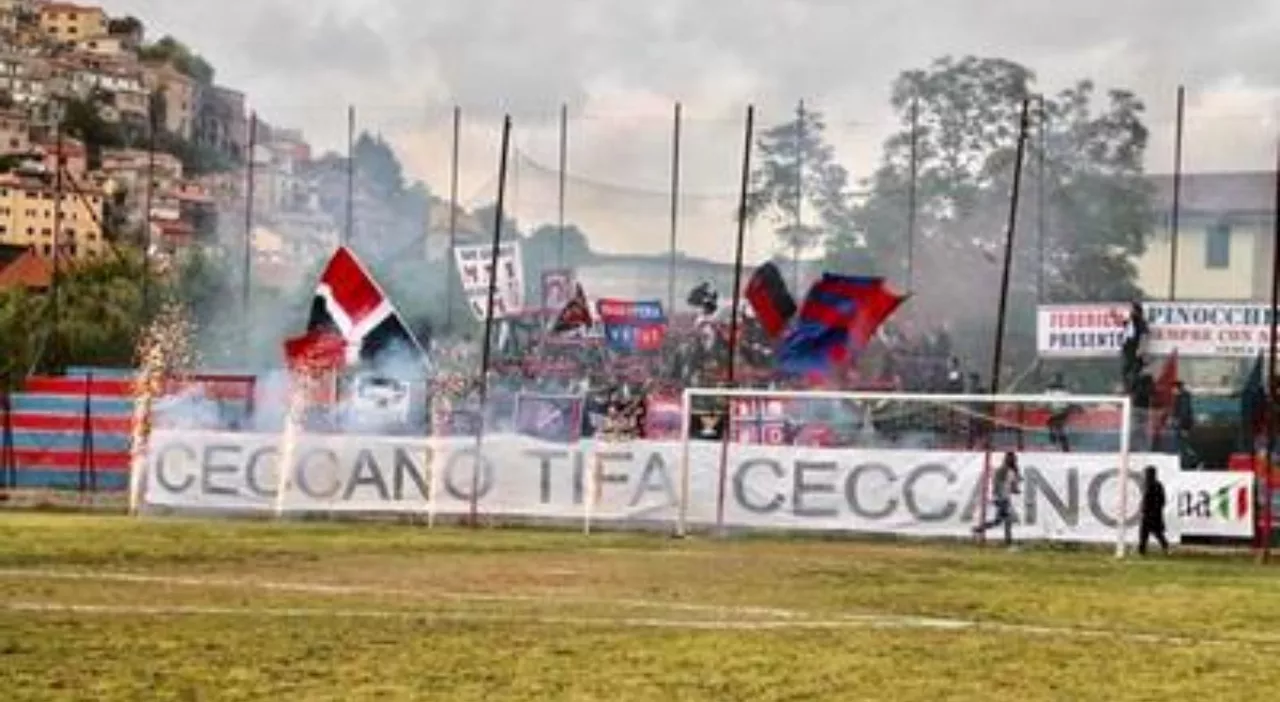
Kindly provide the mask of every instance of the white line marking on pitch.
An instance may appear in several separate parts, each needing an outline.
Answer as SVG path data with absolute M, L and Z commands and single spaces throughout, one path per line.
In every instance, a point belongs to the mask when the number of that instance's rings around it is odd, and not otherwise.
M 29 570 L 0 569 L 0 578 L 165 584 L 182 586 L 248 588 L 315 594 L 370 594 L 397 595 L 479 602 L 517 602 L 548 605 L 614 605 L 659 611 L 727 615 L 746 619 L 691 620 L 658 618 L 549 616 L 458 611 L 427 612 L 351 609 L 295 608 L 236 608 L 203 606 L 89 605 L 17 602 L 4 606 L 8 611 L 113 615 L 211 615 L 234 616 L 396 618 L 423 620 L 478 622 L 525 622 L 558 625 L 595 625 L 712 630 L 825 629 L 921 629 L 1010 633 L 1025 635 L 1115 639 L 1133 643 L 1180 645 L 1280 645 L 1280 637 L 1250 636 L 1231 639 L 1190 637 L 1125 630 L 1106 630 L 1056 626 L 1007 623 L 937 617 L 878 614 L 840 614 L 832 618 L 814 618 L 823 613 L 759 607 L 738 607 L 623 599 L 617 600 L 528 595 L 499 595 L 420 591 L 375 587 L 168 576 L 126 573 L 97 573 L 33 569 Z
M 645 609 L 659 609 L 726 616 L 755 616 L 779 618 L 806 617 L 804 613 L 786 609 L 746 606 L 727 606 L 672 602 L 661 602 L 622 598 L 567 598 L 550 595 L 466 593 L 422 589 L 418 590 L 357 585 L 337 585 L 311 582 L 307 583 L 156 575 L 128 573 L 86 572 L 30 569 L 0 569 L 0 579 L 35 579 L 170 585 L 174 586 L 249 589 L 306 594 L 399 596 L 421 599 L 444 599 L 468 602 L 598 605 Z
M 10 602 L 1 606 L 4 610 L 17 613 L 68 614 L 98 616 L 202 616 L 268 617 L 285 619 L 330 618 L 396 620 L 428 622 L 485 623 L 524 623 L 567 626 L 592 626 L 717 631 L 894 629 L 899 630 L 922 629 L 957 632 L 1006 633 L 1063 637 L 1116 639 L 1129 643 L 1188 646 L 1201 645 L 1241 645 L 1241 640 L 1206 639 L 1164 635 L 994 623 L 952 619 L 899 616 L 862 616 L 815 620 L 763 620 L 745 621 L 668 619 L 648 617 L 598 617 L 530 615 L 458 611 L 428 612 L 347 609 L 226 607 L 174 605 L 169 606 L 68 604 L 27 602 Z M 1249 640 L 1250 643 L 1280 644 L 1280 640 Z

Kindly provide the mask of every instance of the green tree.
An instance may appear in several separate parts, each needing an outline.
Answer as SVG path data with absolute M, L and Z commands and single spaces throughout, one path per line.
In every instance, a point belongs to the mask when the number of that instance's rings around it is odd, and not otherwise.
M 171 63 L 178 71 L 204 85 L 212 85 L 215 78 L 215 70 L 204 58 L 173 37 L 166 35 L 155 43 L 141 47 L 138 53 L 140 61 L 157 63 Z
M 1029 348 L 1038 293 L 1042 283 L 1049 301 L 1124 300 L 1138 293 L 1132 259 L 1143 251 L 1150 222 L 1151 194 L 1142 172 L 1148 132 L 1142 122 L 1143 105 L 1130 92 L 1113 91 L 1099 98 L 1091 82 L 1082 81 L 1052 96 L 1038 96 L 1034 73 L 1017 63 L 1001 59 L 948 57 L 935 61 L 926 69 L 903 72 L 893 84 L 892 103 L 902 128 L 885 142 L 881 164 L 868 182 L 869 196 L 856 210 L 856 234 L 827 248 L 831 257 L 858 255 L 877 259 L 881 272 L 896 276 L 904 273 L 913 141 L 917 169 L 912 313 L 957 324 L 957 337 L 970 335 L 975 356 L 989 349 L 994 327 L 1022 102 L 1030 97 L 1032 107 L 1013 259 L 1008 328 L 1016 354 Z
M 793 119 L 766 130 L 757 140 L 758 163 L 751 175 L 747 211 L 750 221 L 765 220 L 770 224 L 785 248 L 797 262 L 827 238 L 837 241 L 852 234 L 851 200 L 848 171 L 836 161 L 834 149 L 825 139 L 826 124 L 820 111 L 806 108 L 801 102 Z
M 903 72 L 893 85 L 892 104 L 903 128 L 886 141 L 881 165 L 869 181 L 869 197 L 857 211 L 858 241 L 837 242 L 829 254 L 861 249 L 871 252 L 890 274 L 902 270 L 907 227 L 912 141 L 916 148 L 916 248 L 931 255 L 934 274 L 956 273 L 957 261 L 988 265 L 1001 259 L 1020 109 L 1024 97 L 1034 99 L 1019 221 L 1020 245 L 1015 253 L 1022 287 L 1038 285 L 1040 269 L 1037 223 L 1046 222 L 1044 280 L 1054 299 L 1125 299 L 1136 292 L 1132 257 L 1143 252 L 1152 197 L 1142 174 L 1148 132 L 1142 122 L 1143 104 L 1127 91 L 1111 91 L 1099 107 L 1093 84 L 1085 80 L 1049 98 L 1035 95 L 1035 74 L 1019 64 L 1001 59 L 948 57 L 935 61 L 928 69 Z M 1044 174 L 1035 171 L 1043 159 Z
M 86 147 L 89 169 L 98 169 L 101 164 L 101 156 L 103 149 L 118 148 L 124 145 L 123 135 L 119 127 L 103 120 L 99 107 L 103 96 L 96 94 L 87 99 L 71 99 L 65 102 L 62 125 L 65 134 L 84 143 Z
M 355 142 L 353 148 L 356 170 L 356 177 L 369 186 L 377 196 L 385 200 L 390 200 L 399 196 L 405 188 L 403 168 L 390 145 L 380 136 L 362 132 Z

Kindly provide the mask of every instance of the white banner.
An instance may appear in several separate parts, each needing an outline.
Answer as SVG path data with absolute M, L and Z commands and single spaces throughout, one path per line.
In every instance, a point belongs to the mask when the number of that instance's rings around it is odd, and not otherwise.
M 456 246 L 455 251 L 456 263 L 464 293 L 477 320 L 483 321 L 486 314 L 490 281 L 490 266 L 492 259 L 492 248 L 488 245 Z M 500 319 L 522 311 L 524 307 L 524 280 L 521 250 L 518 242 L 500 244 L 498 257 L 496 291 L 494 299 L 494 319 Z
M 480 514 L 582 520 L 590 494 L 593 520 L 676 523 L 680 498 L 680 443 L 651 441 L 598 446 L 588 441 L 568 446 L 515 435 L 487 436 L 477 474 L 473 438 L 420 439 L 306 436 L 292 449 L 283 497 L 278 499 L 278 435 L 159 431 L 153 435 L 144 481 L 144 501 L 149 505 L 188 509 L 424 513 L 433 507 L 437 515 L 468 515 L 474 493 Z M 965 537 L 981 517 L 984 454 L 963 452 L 829 449 L 734 445 L 729 453 L 723 488 L 724 522 L 726 526 Z M 1114 541 L 1121 500 L 1117 455 L 1028 453 L 1020 455 L 1025 483 L 1015 502 L 1016 537 L 1105 544 Z M 690 444 L 688 522 L 715 525 L 720 497 L 720 443 L 697 442 Z M 1177 485 L 1177 457 L 1161 455 L 1134 455 L 1128 511 L 1135 539 L 1142 467 L 1155 465 L 1166 486 Z M 1167 519 L 1173 538 L 1178 534 L 1176 500 L 1169 500 Z M 428 499 L 435 484 L 436 501 Z
M 1253 538 L 1255 525 L 1254 476 L 1250 473 L 1228 472 L 1196 472 L 1188 471 L 1180 474 L 1176 484 L 1166 488 L 1170 499 L 1174 501 L 1183 535 L 1241 538 Z
M 1219 302 L 1146 302 L 1144 308 L 1149 326 L 1148 353 L 1158 356 L 1170 355 L 1176 349 L 1182 357 L 1227 357 L 1252 358 L 1265 350 L 1269 336 L 1269 314 L 1266 304 Z M 1037 323 L 1038 352 L 1042 358 L 1061 358 L 1118 357 L 1123 339 L 1123 326 L 1129 314 L 1128 303 L 1105 303 L 1070 305 L 1043 305 L 1038 308 Z

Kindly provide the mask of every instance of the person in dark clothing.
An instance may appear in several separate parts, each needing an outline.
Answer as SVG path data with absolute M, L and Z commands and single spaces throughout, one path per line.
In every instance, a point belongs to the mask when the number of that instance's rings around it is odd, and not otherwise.
M 1166 494 L 1163 484 L 1159 481 L 1155 466 L 1147 466 L 1144 471 L 1144 481 L 1141 505 L 1141 515 L 1138 550 L 1140 555 L 1146 555 L 1149 538 L 1154 537 L 1160 545 L 1164 553 L 1168 555 L 1169 547 L 1165 531 L 1164 511 L 1166 503 Z
M 991 503 L 994 510 L 993 518 L 973 529 L 974 535 L 980 535 L 997 526 L 1004 526 L 1004 541 L 1006 546 L 1013 547 L 1012 532 L 1014 518 L 1012 504 L 1013 496 L 1020 492 L 1021 477 L 1016 455 L 1009 451 L 1004 457 L 1002 464 L 993 474 L 991 482 Z
M 1125 386 L 1131 393 L 1145 365 L 1145 343 L 1148 335 L 1149 329 L 1141 303 L 1134 301 L 1131 306 L 1130 315 L 1124 326 L 1124 333 L 1122 347 L 1122 377 Z
M 1050 412 L 1047 424 L 1050 442 L 1056 446 L 1063 452 L 1068 452 L 1070 448 L 1066 427 L 1072 412 L 1073 406 L 1063 398 L 1070 394 L 1062 374 L 1058 373 L 1053 376 L 1046 388 L 1046 395 L 1058 398 L 1051 402 L 1049 408 Z

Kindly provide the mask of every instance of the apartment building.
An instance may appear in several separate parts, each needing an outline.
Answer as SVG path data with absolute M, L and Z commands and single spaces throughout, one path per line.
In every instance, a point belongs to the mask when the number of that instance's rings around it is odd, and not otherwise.
M 200 87 L 195 80 L 185 75 L 170 64 L 164 64 L 144 64 L 143 71 L 145 85 L 150 92 L 160 94 L 162 117 L 161 126 L 167 131 L 189 141 L 195 133 Z
M 0 155 L 9 156 L 29 153 L 31 149 L 30 132 L 30 119 L 25 112 L 18 110 L 0 110 Z
M 1150 298 L 1167 300 L 1171 294 L 1178 300 L 1245 300 L 1262 301 L 1270 299 L 1275 187 L 1275 174 L 1271 172 L 1211 172 L 1183 174 L 1181 182 L 1178 231 L 1175 239 L 1172 229 L 1173 176 L 1157 175 L 1150 178 L 1156 192 L 1157 225 L 1148 237 L 1145 253 L 1136 261 L 1139 285 Z
M 53 256 L 55 223 L 60 219 L 61 231 L 61 255 L 71 258 L 86 258 L 100 255 L 108 249 L 102 229 L 104 201 L 103 192 L 95 189 L 63 189 L 60 198 L 52 178 L 35 178 L 6 173 L 0 176 L 0 244 L 30 248 L 39 255 L 49 257 Z
M 0 89 L 8 93 L 17 106 L 32 107 L 45 104 L 54 92 L 54 72 L 52 67 L 45 59 L 13 53 L 0 55 Z
M 39 7 L 38 20 L 40 28 L 51 38 L 59 42 L 74 43 L 85 38 L 104 36 L 108 33 L 108 16 L 100 6 L 83 6 L 71 3 L 59 2 L 49 2 Z

